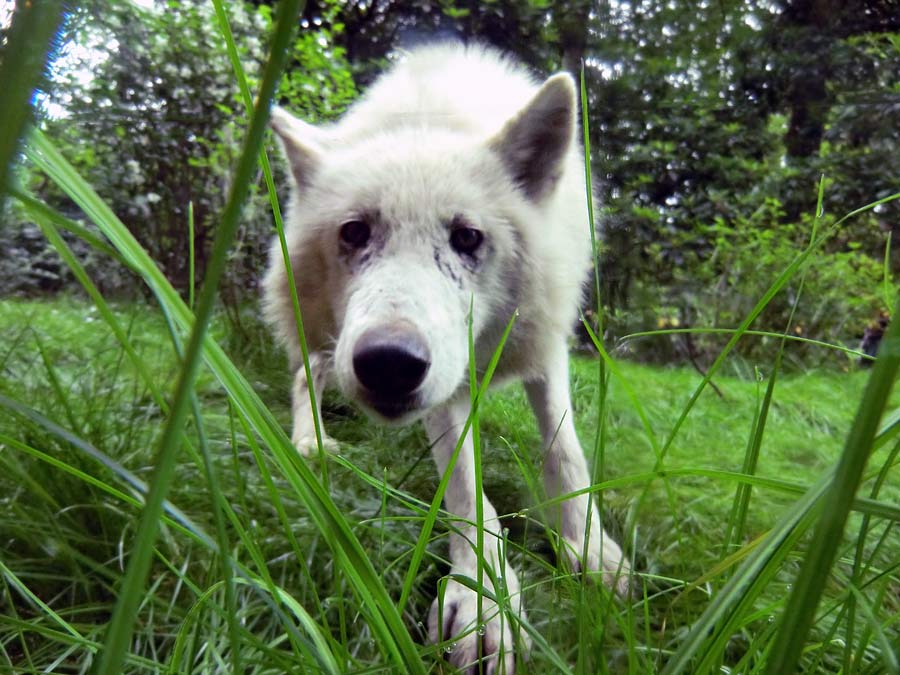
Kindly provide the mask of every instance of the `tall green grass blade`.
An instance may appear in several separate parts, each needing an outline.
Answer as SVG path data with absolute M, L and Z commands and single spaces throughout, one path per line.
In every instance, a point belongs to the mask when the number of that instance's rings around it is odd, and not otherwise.
M 677 513 L 676 498 L 668 479 L 668 475 L 662 471 L 664 449 L 660 446 L 644 407 L 635 392 L 633 387 L 621 373 L 620 369 L 607 352 L 601 340 L 586 322 L 583 322 L 588 334 L 610 374 L 621 384 L 641 422 L 645 434 L 656 457 L 655 469 L 662 478 L 670 508 L 673 513 Z M 605 390 L 609 383 L 601 380 L 600 387 L 601 400 L 606 397 Z M 592 482 L 596 484 L 603 481 L 599 476 L 595 476 Z M 645 491 L 640 501 L 643 502 L 649 492 Z M 598 424 L 602 423 L 602 418 Z
M 54 643 L 70 645 L 74 647 L 94 653 L 98 651 L 102 645 L 97 641 L 82 637 L 76 637 L 65 631 L 58 631 L 36 621 L 27 621 L 0 614 L 0 625 L 10 625 L 30 634 L 46 638 Z M 128 654 L 126 664 L 142 671 L 151 672 L 157 672 L 159 664 L 154 659 Z M 17 669 L 10 671 L 18 675 L 23 671 Z M 41 669 L 34 672 L 53 672 Z
M 126 264 L 116 250 L 91 231 L 68 218 L 38 200 L 26 192 L 13 188 L 9 193 L 19 202 L 22 209 L 37 223 L 46 223 L 69 232 L 102 254 L 124 265 Z
M 600 253 L 596 227 L 596 217 L 594 209 L 594 198 L 588 100 L 585 68 L 583 60 L 579 70 L 579 95 L 581 110 L 581 126 L 584 155 L 585 195 L 592 253 L 596 322 L 592 327 L 584 316 L 582 320 L 601 357 L 597 364 L 597 427 L 593 445 L 590 483 L 595 484 L 602 483 L 606 475 L 606 445 L 608 414 L 607 396 L 609 391 L 610 375 L 613 365 L 603 344 L 604 326 L 604 311 L 601 287 Z M 588 587 L 589 575 L 582 575 L 579 591 L 577 625 L 581 643 L 588 641 L 593 630 L 593 622 L 589 617 L 588 603 L 591 591 Z M 591 491 L 588 496 L 587 516 L 581 554 L 583 560 L 587 560 L 595 506 L 598 514 L 602 514 L 604 493 Z M 583 650 L 579 650 L 576 667 L 580 672 L 586 668 L 588 654 Z M 605 614 L 611 598 L 606 598 L 601 614 Z M 653 446 L 655 439 L 651 432 L 650 441 Z M 638 414 L 642 415 L 642 409 L 637 405 Z M 624 387 L 629 388 L 628 383 L 623 380 Z
M 248 115 L 252 113 L 253 107 L 253 98 L 234 38 L 227 12 L 223 0 L 211 0 L 216 14 L 217 24 L 225 45 L 229 60 L 232 66 L 243 104 Z
M 761 487 L 785 494 L 803 495 L 814 487 L 780 479 L 747 475 L 742 473 L 699 467 L 686 467 L 638 473 L 607 480 L 584 489 L 549 499 L 517 512 L 522 515 L 528 515 L 533 511 L 552 507 L 570 498 L 592 491 L 622 489 L 646 484 L 654 480 L 667 477 L 705 477 L 717 481 L 726 480 L 738 483 L 746 483 L 756 487 Z M 854 511 L 893 521 L 900 521 L 900 506 L 881 501 L 857 497 L 851 505 Z
M 47 379 L 56 398 L 62 409 L 68 423 L 73 430 L 78 430 L 80 425 L 73 410 L 73 408 L 57 374 L 57 371 L 43 344 L 43 340 L 35 333 L 35 343 L 38 349 Z
M 239 421 L 243 429 L 245 437 L 264 482 L 266 491 L 270 502 L 276 510 L 282 530 L 286 535 L 297 560 L 303 560 L 306 553 L 301 547 L 295 536 L 281 496 L 265 460 L 261 449 L 244 415 L 237 414 Z M 300 565 L 301 569 L 304 574 L 307 585 L 313 596 L 314 603 L 320 616 L 324 616 L 324 610 L 316 588 L 316 584 L 305 565 Z M 271 589 L 276 585 L 269 575 L 267 564 L 259 567 Z M 258 557 L 261 561 L 264 557 L 260 553 Z M 252 546 L 247 550 L 253 550 Z
M 36 84 L 44 69 L 63 15 L 63 2 L 59 0 L 42 0 L 38 2 L 16 2 L 0 65 L 0 104 L 0 208 L 2 208 L 10 179 L 10 172 L 22 133 L 26 126 L 29 114 L 29 105 Z
M 335 555 L 337 569 L 343 570 L 360 602 L 360 607 L 377 639 L 377 644 L 393 663 L 406 672 L 423 673 L 421 658 L 379 576 L 344 518 L 311 470 L 298 459 L 296 451 L 272 414 L 214 341 L 205 339 L 204 354 L 207 364 L 229 394 L 237 412 L 245 419 L 274 454 L 286 479 L 308 509 L 317 529 L 328 535 L 325 539 Z M 194 321 L 190 311 L 146 253 L 108 207 L 72 168 L 41 133 L 33 132 L 26 148 L 29 158 L 52 178 L 82 209 L 103 232 L 132 269 L 137 269 L 166 312 L 171 314 L 181 331 L 189 330 Z
M 886 415 L 882 420 L 882 424 L 873 442 L 873 450 L 880 448 L 900 433 L 900 409 L 897 409 Z
M 621 376 L 603 344 L 604 324 L 604 311 L 600 280 L 600 254 L 595 217 L 588 101 L 585 68 L 582 62 L 579 74 L 579 90 L 581 109 L 582 138 L 584 147 L 585 187 L 593 265 L 593 275 L 595 299 L 596 325 L 591 326 L 584 316 L 582 321 L 601 358 L 598 362 L 598 374 L 597 429 L 594 440 L 590 481 L 595 486 L 604 482 L 606 474 L 605 454 L 609 408 L 607 404 L 611 375 L 615 375 L 628 392 L 631 388 L 630 384 Z M 594 590 L 588 587 L 589 575 L 583 574 L 580 579 L 578 611 L 577 615 L 578 629 L 582 641 L 590 641 L 595 622 L 589 617 L 592 609 L 588 606 Z M 603 491 L 591 490 L 588 494 L 588 509 L 581 555 L 583 560 L 587 560 L 595 505 L 597 513 L 603 514 Z M 632 394 L 631 401 L 641 419 L 651 445 L 658 454 L 658 445 L 639 401 Z M 629 640 L 632 636 L 633 618 L 628 607 L 628 621 L 619 622 Z M 612 596 L 604 594 L 603 606 L 599 611 L 600 615 L 606 616 L 611 605 Z M 577 666 L 580 671 L 587 667 L 586 653 L 579 652 Z M 634 649 L 629 649 L 629 668 L 633 667 L 635 656 Z M 666 480 L 666 489 L 671 501 L 673 497 Z
M 46 486 L 40 479 L 33 476 L 30 465 L 21 463 L 11 452 L 7 452 L 5 458 L 5 471 L 11 474 L 14 480 L 20 485 L 25 486 L 44 503 L 56 512 L 63 507 L 55 495 L 51 494 L 52 486 Z M 36 453 L 32 447 L 0 432 L 0 442 L 8 445 L 9 450 L 19 450 L 27 454 Z
M 277 588 L 273 591 L 277 598 L 278 602 L 288 607 L 309 638 L 306 653 L 309 659 L 317 664 L 323 672 L 336 675 L 341 671 L 330 650 L 327 639 L 316 622 L 301 605 L 282 589 Z M 222 586 L 224 582 L 216 582 L 200 594 L 182 622 L 182 629 L 178 632 L 169 662 L 168 675 L 184 672 L 182 664 L 187 647 L 189 635 L 186 629 L 199 621 L 199 615 L 210 599 Z M 236 583 L 256 587 L 255 583 L 237 578 Z
M 776 332 L 759 330 L 745 330 L 741 335 L 746 336 L 780 339 L 806 344 L 812 346 L 841 352 L 852 358 L 870 358 L 861 351 L 842 345 L 830 343 L 806 337 Z M 664 329 L 631 333 L 620 337 L 617 342 L 618 347 L 631 341 L 646 337 L 655 337 L 667 335 L 690 334 L 696 335 L 709 334 L 736 335 L 740 329 L 691 327 L 692 328 Z
M 781 620 L 782 629 L 777 633 L 766 670 L 773 675 L 795 671 L 807 635 L 813 622 L 816 610 L 838 548 L 841 544 L 844 526 L 867 463 L 883 412 L 900 366 L 900 334 L 895 323 L 889 327 L 881 342 L 879 354 L 846 442 L 845 448 L 828 490 L 823 511 Z
M 749 475 L 755 474 L 777 379 L 781 370 L 786 341 L 785 336 L 789 335 L 803 291 L 807 271 L 803 269 L 798 290 L 793 301 L 789 317 L 780 340 L 774 364 L 762 403 L 755 413 L 751 435 L 745 455 L 742 473 Z M 725 540 L 725 551 L 728 551 L 732 543 L 742 541 L 748 513 L 752 486 L 740 483 L 736 492 Z M 820 180 L 816 214 L 821 214 L 824 195 L 824 180 Z M 815 241 L 818 229 L 818 219 L 815 219 L 810 237 L 811 243 Z
M 198 437 L 198 448 L 201 454 L 204 476 L 210 495 L 211 506 L 223 577 L 226 609 L 225 617 L 231 646 L 230 652 L 232 673 L 243 672 L 241 661 L 241 641 L 239 636 L 237 604 L 235 596 L 229 541 L 222 507 L 227 501 L 221 490 L 216 470 L 210 452 L 202 416 L 196 394 L 192 392 L 190 399 L 191 412 Z M 239 531 L 243 530 L 236 518 L 232 521 Z
M 439 483 L 425 519 L 415 547 L 412 554 L 410 564 L 402 587 L 400 599 L 398 605 L 401 613 L 405 607 L 415 582 L 421 562 L 424 558 L 426 547 L 435 524 L 443 497 L 446 490 L 461 448 L 472 424 L 473 417 L 481 403 L 491 381 L 503 349 L 518 315 L 516 311 L 510 319 L 486 368 L 470 413 L 462 430 L 446 470 Z
M 68 443 L 112 472 L 143 497 L 147 493 L 148 487 L 144 482 L 117 462 L 86 442 L 57 425 L 39 413 L 0 393 L 0 406 L 20 415 L 62 441 Z M 44 462 L 100 489 L 123 502 L 136 507 L 143 506 L 143 502 L 98 479 L 91 475 L 17 440 L 0 434 L 3 442 Z M 171 503 L 165 501 L 164 508 L 167 517 L 166 524 L 176 528 L 214 550 L 216 545 L 211 538 L 183 512 Z
M 89 446 L 82 440 L 64 431 L 38 413 L 0 395 L 0 406 L 4 406 L 65 442 L 70 443 L 90 457 L 97 460 L 116 474 L 142 496 L 146 494 L 147 488 L 145 484 L 98 450 Z M 118 500 L 133 507 L 141 507 L 142 501 L 61 460 L 33 448 L 15 439 L 0 434 L 0 443 L 24 453 L 73 476 L 103 491 Z M 263 598 L 281 598 L 283 593 L 269 576 L 266 561 L 256 549 L 254 540 L 235 519 L 233 513 L 228 512 L 235 530 L 239 533 L 245 550 L 249 552 L 257 567 L 263 574 L 263 581 L 259 581 L 249 570 L 234 563 L 243 579 L 238 581 L 254 588 L 266 588 L 269 594 Z M 167 504 L 164 522 L 212 551 L 220 552 L 215 542 L 176 507 Z M 297 643 L 295 626 L 285 617 L 279 606 L 272 606 L 273 611 L 282 621 L 292 642 Z M 92 652 L 99 651 L 94 644 L 85 641 L 76 644 L 88 647 Z M 137 657 L 127 655 L 127 663 L 134 663 Z M 102 567 L 95 570 L 100 575 L 107 571 Z M 161 559 L 170 569 L 174 569 L 169 562 Z M 225 612 L 214 604 L 217 611 Z
M 662 449 L 652 428 L 648 415 L 635 390 L 605 348 L 601 339 L 593 330 L 587 322 L 582 322 L 593 344 L 609 372 L 621 383 L 631 404 L 639 418 L 645 435 L 658 460 L 662 460 Z
M 892 675 L 900 675 L 900 661 L 893 645 L 892 645 L 879 620 L 869 603 L 865 595 L 857 588 L 851 584 L 848 588 L 857 605 L 864 615 L 869 629 L 873 632 L 880 647 L 879 653 L 882 661 L 883 672 Z
M 594 262 L 593 271 L 594 290 L 596 295 L 597 324 L 594 328 L 598 334 L 603 335 L 602 303 L 599 262 L 599 250 L 596 232 L 596 220 L 594 211 L 592 171 L 591 164 L 591 149 L 589 123 L 589 112 L 584 64 L 581 64 L 579 83 L 581 111 L 582 137 L 583 142 L 586 197 L 592 253 Z
M 762 402 L 755 414 L 750 438 L 745 455 L 742 471 L 745 475 L 755 475 L 757 468 L 763 438 L 778 376 L 781 370 L 786 341 L 783 337 L 780 341 L 773 368 Z M 736 491 L 725 540 L 725 552 L 730 549 L 732 542 L 742 542 L 747 519 L 752 488 L 749 484 L 741 483 Z M 707 657 L 701 662 L 700 669 L 709 668 L 711 663 L 715 661 L 715 667 L 721 670 L 724 665 L 725 643 L 729 638 L 728 631 L 722 631 L 715 647 L 707 651 Z M 800 284 L 792 305 L 790 314 L 784 329 L 784 335 L 789 334 L 803 291 L 807 269 L 801 272 Z M 821 214 L 824 194 L 824 180 L 820 180 L 816 214 Z M 816 219 L 811 235 L 811 241 L 815 241 L 818 222 Z M 774 572 L 775 566 L 770 563 L 770 567 Z
M 74 254 L 56 229 L 57 220 L 51 210 L 40 208 L 41 204 L 28 195 L 19 193 L 16 197 L 21 200 L 22 209 L 33 218 L 50 244 L 67 265 L 93 302 L 100 315 L 113 333 L 156 403 L 164 413 L 168 411 L 168 406 L 156 383 L 150 375 L 150 370 L 145 362 L 137 353 L 111 309 Z M 73 430 L 78 426 L 69 414 L 70 424 Z
M 241 672 L 240 649 L 240 641 L 237 620 L 237 611 L 231 563 L 230 548 L 222 509 L 227 507 L 227 501 L 221 493 L 218 477 L 209 450 L 205 428 L 196 392 L 191 391 L 189 405 L 197 436 L 198 447 L 204 476 L 210 495 L 213 518 L 223 578 L 226 609 L 225 616 L 231 647 L 230 652 L 232 671 L 236 673 Z M 184 350 L 176 328 L 169 314 L 165 313 L 166 321 L 175 350 L 182 362 L 184 361 Z M 190 305 L 193 306 L 193 247 L 191 243 Z M 191 201 L 189 205 L 190 239 L 193 243 L 193 209 Z M 244 533 L 244 529 L 234 516 L 232 522 L 238 532 Z M 266 569 L 263 564 L 259 569 Z
M 863 516 L 857 537 L 856 547 L 850 585 L 859 588 L 863 586 L 863 576 L 871 565 L 873 556 L 867 560 L 865 550 L 865 546 L 869 532 L 871 518 L 867 513 Z M 847 602 L 847 627 L 844 652 L 844 668 L 846 672 L 852 672 L 855 631 L 856 601 L 855 595 L 850 595 Z M 882 465 L 871 490 L 870 495 L 873 500 L 877 498 L 887 479 L 888 475 L 900 453 L 900 441 L 894 446 Z M 865 646 L 862 642 L 860 650 Z M 885 533 L 890 530 L 890 524 Z
M 771 301 L 797 272 L 806 264 L 813 253 L 817 250 L 848 220 L 860 214 L 873 209 L 882 204 L 900 199 L 900 193 L 896 193 L 854 210 L 839 219 L 823 234 L 814 237 L 810 243 L 788 266 L 770 286 L 757 303 L 744 319 L 709 368 L 671 429 L 663 447 L 663 457 L 667 454 L 680 430 L 703 391 L 740 339 Z M 821 217 L 822 192 L 824 183 L 820 180 L 816 219 Z
M 195 396 L 192 396 L 192 406 L 195 423 L 198 432 L 204 468 L 207 475 L 207 481 L 213 501 L 213 511 L 220 553 L 223 559 L 222 570 L 225 580 L 226 603 L 228 610 L 225 615 L 232 643 L 231 655 L 233 672 L 240 672 L 240 652 L 237 625 L 237 614 L 231 576 L 231 566 L 228 556 L 228 547 L 220 505 L 224 501 L 219 490 L 217 480 L 210 460 L 201 417 Z M 149 370 L 137 355 L 129 341 L 120 328 L 105 300 L 87 276 L 84 270 L 56 230 L 51 221 L 42 210 L 38 209 L 29 200 L 30 210 L 35 212 L 40 227 L 48 240 L 60 254 L 91 297 L 102 315 L 117 337 L 120 343 L 164 411 L 166 406 L 160 394 L 148 374 Z M 193 267 L 191 273 L 191 295 L 193 295 Z M 173 330 L 172 337 L 178 347 L 177 336 Z M 190 220 L 192 225 L 193 220 L 191 211 Z M 74 419 L 70 424 L 75 428 Z M 190 262 L 193 266 L 193 255 Z
M 328 486 L 328 460 L 323 441 L 323 428 L 319 413 L 319 408 L 309 361 L 309 353 L 295 279 L 293 267 L 291 263 L 284 230 L 283 220 L 268 156 L 264 148 L 259 152 L 259 159 L 268 193 L 292 304 L 307 385 L 307 392 L 309 397 L 323 483 Z M 224 41 L 247 113 L 252 112 L 252 97 L 246 75 L 240 60 L 224 4 L 221 0 L 213 0 L 218 25 Z
M 754 416 L 751 426 L 751 433 L 745 453 L 741 474 L 755 475 L 764 431 L 780 364 L 780 352 L 775 367 L 770 377 L 762 400 L 754 411 Z M 752 486 L 745 483 L 740 483 L 736 490 L 728 523 L 723 550 L 728 553 L 733 545 L 742 541 L 748 512 Z
M 239 224 L 239 219 L 268 119 L 269 102 L 276 87 L 286 60 L 285 55 L 293 30 L 293 22 L 300 9 L 300 0 L 286 0 L 280 7 L 269 59 L 265 67 L 258 103 L 245 139 L 229 196 L 220 222 L 198 301 L 195 322 L 190 335 L 167 421 L 163 431 L 153 479 L 134 539 L 132 551 L 117 601 L 112 614 L 103 650 L 94 669 L 95 675 L 118 675 L 130 642 L 149 569 L 163 503 L 173 476 L 184 421 L 188 411 L 195 377 L 199 368 L 203 343 L 216 299 L 218 284 L 223 274 L 229 249 Z
M 888 231 L 885 246 L 885 251 L 883 261 L 883 298 L 888 315 L 893 316 L 894 305 L 893 304 L 893 282 L 891 269 L 890 265 L 891 255 L 892 231 Z
M 477 590 L 476 591 L 476 615 L 478 623 L 482 622 L 483 611 L 484 565 L 485 561 L 484 548 L 484 514 L 481 445 L 480 429 L 477 403 L 478 393 L 477 367 L 473 329 L 474 305 L 474 296 L 471 296 L 467 321 L 467 342 L 469 361 L 469 379 L 471 432 L 473 445 L 473 465 L 475 480 L 475 522 L 476 536 L 475 545 Z M 483 657 L 483 641 L 479 640 L 477 655 L 479 662 Z M 501 651 L 505 648 L 502 643 L 498 647 Z M 498 562 L 504 564 L 504 559 Z M 498 587 L 493 587 L 499 591 Z
M 739 624 L 746 610 L 750 608 L 796 543 L 812 523 L 832 474 L 829 470 L 798 500 L 790 507 L 725 585 L 694 624 L 676 652 L 661 671 L 662 675 L 701 672 L 693 660 L 699 655 L 701 660 L 717 656 L 725 640 L 730 636 L 734 627 Z
M 40 611 L 51 619 L 61 628 L 66 632 L 75 637 L 81 639 L 81 635 L 70 623 L 66 621 L 48 605 L 37 596 L 29 590 L 27 586 L 0 560 L 0 572 L 7 583 L 27 600 L 31 604 L 40 609 Z
M 891 634 L 892 628 L 900 626 L 900 613 L 895 611 L 891 615 L 891 601 L 895 595 L 894 590 L 895 586 L 893 574 L 900 568 L 900 561 L 873 576 L 859 587 L 860 591 L 871 590 L 874 585 L 878 586 L 875 596 L 869 604 L 873 615 L 880 609 L 884 614 L 889 614 L 881 629 Z M 858 641 L 856 657 L 853 666 L 866 663 L 867 654 L 871 654 L 870 641 L 875 628 L 867 623 Z M 876 552 L 873 557 L 886 546 L 889 539 L 896 537 L 894 524 L 890 524 L 884 530 L 875 548 Z M 883 657 L 893 661 L 897 660 L 900 653 L 900 640 L 896 640 L 894 645 L 890 648 L 893 654 Z M 883 646 L 886 642 L 877 639 Z
M 189 235 L 188 239 L 189 245 L 189 276 L 188 280 L 189 286 L 189 295 L 188 306 L 193 311 L 194 307 L 195 285 L 195 230 L 193 200 L 188 203 L 188 221 Z

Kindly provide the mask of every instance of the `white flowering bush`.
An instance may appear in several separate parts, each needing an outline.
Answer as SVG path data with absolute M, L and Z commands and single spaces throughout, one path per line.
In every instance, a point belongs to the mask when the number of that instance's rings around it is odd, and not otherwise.
M 246 113 L 212 3 L 202 0 L 158 0 L 150 6 L 97 0 L 81 4 L 68 14 L 50 90 L 41 100 L 45 129 L 157 261 L 174 285 L 183 290 L 189 287 L 189 207 L 193 208 L 196 283 L 203 279 L 206 258 L 231 180 L 230 170 L 243 138 Z M 331 47 L 331 36 L 324 28 L 298 34 L 293 54 L 294 66 L 279 92 L 283 102 L 311 119 L 336 115 L 353 96 L 354 89 L 340 49 Z M 253 195 L 245 210 L 242 236 L 232 272 L 237 288 L 251 288 L 264 260 L 264 246 L 271 229 L 271 215 L 262 185 L 251 186 Z M 254 89 L 266 54 L 272 8 L 228 1 L 225 5 L 242 64 Z M 38 184 L 40 195 L 65 210 L 70 206 L 63 197 Z

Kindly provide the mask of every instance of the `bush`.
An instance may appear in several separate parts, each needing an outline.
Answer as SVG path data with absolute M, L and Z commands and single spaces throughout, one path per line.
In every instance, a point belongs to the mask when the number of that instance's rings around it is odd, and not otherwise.
M 0 249 L 5 253 L 0 258 L 0 297 L 28 297 L 53 294 L 63 291 L 78 293 L 80 288 L 69 268 L 43 234 L 38 226 L 21 216 L 8 201 L 0 214 Z M 135 281 L 129 271 L 103 253 L 97 251 L 85 240 L 64 230 L 61 235 L 75 256 L 104 295 L 119 296 L 133 293 Z M 102 239 L 96 227 L 86 222 L 78 222 L 84 229 Z M 76 209 L 68 209 L 65 215 L 76 221 L 80 212 Z
M 644 309 L 615 317 L 611 325 L 617 334 L 672 328 L 737 328 L 773 283 L 809 243 L 814 225 L 811 217 L 803 217 L 798 223 L 774 225 L 784 217 L 780 201 L 769 197 L 754 213 L 728 221 L 718 217 L 711 225 L 695 227 L 696 235 L 685 234 L 676 247 L 683 253 L 679 264 L 669 267 L 670 283 L 660 288 L 637 288 L 635 304 Z M 853 243 L 838 238 L 829 239 L 841 243 L 843 250 L 828 250 L 827 243 L 811 254 L 804 267 L 787 282 L 750 328 L 778 333 L 788 330 L 793 335 L 856 348 L 865 327 L 882 309 L 889 309 L 896 287 L 891 281 L 885 282 L 883 266 Z M 728 338 L 713 334 L 697 334 L 687 337 L 680 335 L 645 340 L 630 347 L 638 357 L 656 361 L 688 356 L 706 363 L 715 357 Z M 795 340 L 787 345 L 787 354 L 809 365 L 826 361 L 843 365 L 846 357 Z M 748 336 L 737 345 L 737 353 L 749 359 L 770 361 L 777 338 Z M 818 235 L 834 225 L 834 217 L 827 216 L 818 220 Z M 663 251 L 651 246 L 651 254 L 663 266 Z

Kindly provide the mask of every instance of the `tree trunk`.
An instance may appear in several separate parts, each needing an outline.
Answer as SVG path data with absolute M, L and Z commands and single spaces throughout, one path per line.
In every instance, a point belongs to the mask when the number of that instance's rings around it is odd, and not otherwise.
M 580 0 L 574 2 L 559 3 L 554 12 L 555 16 L 559 18 L 559 39 L 562 68 L 572 74 L 579 82 L 582 63 L 584 58 L 587 42 L 591 7 L 593 3 Z
M 787 52 L 796 62 L 797 66 L 791 71 L 787 99 L 790 110 L 789 126 L 784 140 L 788 158 L 807 158 L 818 154 L 824 133 L 824 129 L 831 103 L 827 85 L 831 72 L 831 50 L 836 39 L 832 31 L 835 18 L 840 15 L 840 5 L 834 0 L 789 0 L 785 5 L 782 17 L 785 35 L 782 39 Z

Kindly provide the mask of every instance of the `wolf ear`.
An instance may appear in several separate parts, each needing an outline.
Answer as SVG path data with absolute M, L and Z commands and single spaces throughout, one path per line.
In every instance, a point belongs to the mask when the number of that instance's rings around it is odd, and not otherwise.
M 277 106 L 272 109 L 271 116 L 271 127 L 280 140 L 298 188 L 303 188 L 309 184 L 311 177 L 319 163 L 319 159 L 323 151 L 321 145 L 323 134 L 319 129 L 296 118 L 285 110 Z
M 508 121 L 498 135 L 490 141 L 489 146 L 498 153 L 515 181 L 533 201 L 539 201 L 555 184 L 561 173 L 564 159 L 571 146 L 574 137 L 576 96 L 573 80 L 568 74 L 560 73 L 547 79 L 532 100 L 514 117 Z

